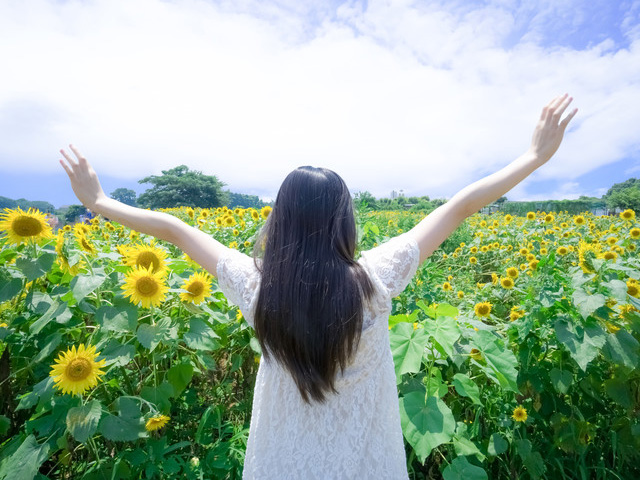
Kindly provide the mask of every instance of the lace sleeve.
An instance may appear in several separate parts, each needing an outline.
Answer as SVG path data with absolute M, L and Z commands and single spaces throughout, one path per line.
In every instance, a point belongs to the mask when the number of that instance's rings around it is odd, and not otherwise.
M 239 307 L 248 323 L 253 327 L 253 316 L 255 305 L 254 301 L 257 296 L 260 280 L 260 275 L 254 263 L 253 258 L 233 249 L 227 249 L 223 255 L 219 258 L 217 265 L 218 285 L 229 301 L 235 304 Z
M 362 253 L 361 265 L 375 277 L 373 281 L 382 285 L 390 297 L 394 297 L 400 294 L 407 286 L 416 272 L 419 265 L 419 248 L 415 239 L 409 235 L 403 234 L 377 247 Z

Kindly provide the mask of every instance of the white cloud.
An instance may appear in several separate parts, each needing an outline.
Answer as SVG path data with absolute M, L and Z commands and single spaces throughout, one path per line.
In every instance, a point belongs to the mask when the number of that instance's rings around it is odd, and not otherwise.
M 2 169 L 58 170 L 56 151 L 70 141 L 76 142 L 101 173 L 136 179 L 182 163 L 219 177 L 234 190 L 272 197 L 284 176 L 294 167 L 305 164 L 330 167 L 342 175 L 353 191 L 368 190 L 379 196 L 402 188 L 407 195 L 450 196 L 465 185 L 501 167 L 527 148 L 540 109 L 552 96 L 569 90 L 581 110 L 557 156 L 533 175 L 532 180 L 563 178 L 569 186 L 582 174 L 637 152 L 640 117 L 640 39 L 617 51 L 608 40 L 581 51 L 540 44 L 543 19 L 567 20 L 567 7 L 558 11 L 557 2 L 539 0 L 536 10 L 506 0 L 487 3 L 390 1 L 348 2 L 249 1 L 216 3 L 199 0 L 164 2 L 157 0 L 97 0 L 92 2 L 35 0 L 28 2 L 3 2 L 0 6 L 0 59 L 4 67 L 0 103 L 0 148 Z M 522 198 L 528 197 L 526 180 L 516 190 Z M 578 195 L 579 186 L 566 189 L 566 195 Z M 529 25 L 525 36 L 519 33 L 523 25 Z

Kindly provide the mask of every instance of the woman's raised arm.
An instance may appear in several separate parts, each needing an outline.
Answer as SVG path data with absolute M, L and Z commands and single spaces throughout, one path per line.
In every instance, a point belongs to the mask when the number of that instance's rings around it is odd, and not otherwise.
M 124 204 L 106 196 L 103 191 L 96 173 L 89 163 L 76 148 L 70 144 L 70 148 L 77 158 L 77 162 L 65 150 L 59 150 L 65 160 L 59 160 L 68 175 L 74 192 L 83 205 L 93 211 L 135 230 L 167 241 L 177 246 L 196 262 L 213 275 L 217 275 L 217 261 L 227 247 L 217 241 L 205 233 L 188 225 L 174 216 L 164 213 L 137 208 Z
M 469 185 L 457 193 L 445 204 L 436 209 L 411 230 L 407 233 L 415 238 L 419 246 L 421 262 L 430 256 L 438 247 L 466 218 L 499 198 L 549 160 L 558 149 L 568 124 L 577 112 L 577 108 L 573 110 L 562 120 L 563 114 L 573 99 L 566 94 L 554 99 L 543 108 L 539 121 L 535 128 L 531 145 L 526 152 L 504 168 L 484 178 Z

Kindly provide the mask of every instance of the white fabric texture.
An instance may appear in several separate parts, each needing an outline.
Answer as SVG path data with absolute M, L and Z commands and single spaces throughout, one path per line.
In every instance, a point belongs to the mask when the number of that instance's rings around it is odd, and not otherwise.
M 274 361 L 260 363 L 256 380 L 249 436 L 243 474 L 243 479 L 315 479 L 332 480 L 374 478 L 393 480 L 408 478 L 401 427 L 395 374 L 388 333 L 388 317 L 391 311 L 391 298 L 402 292 L 416 272 L 419 262 L 419 247 L 410 235 L 404 234 L 363 253 L 359 261 L 375 285 L 377 292 L 372 300 L 365 305 L 363 331 L 356 355 L 342 375 L 339 371 L 335 383 L 338 394 L 329 394 L 324 404 L 304 403 L 290 374 Z M 217 267 L 219 287 L 231 302 L 239 306 L 251 326 L 261 278 L 253 259 L 235 250 L 229 250 L 219 260 Z

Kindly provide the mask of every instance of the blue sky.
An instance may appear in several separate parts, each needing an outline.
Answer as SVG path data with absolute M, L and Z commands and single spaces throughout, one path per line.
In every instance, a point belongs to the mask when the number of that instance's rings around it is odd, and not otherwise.
M 108 194 L 119 186 L 144 191 L 136 180 L 181 164 L 217 176 L 234 191 L 272 198 L 287 172 L 300 165 L 326 166 L 342 174 L 353 192 L 367 190 L 380 197 L 401 189 L 407 194 L 449 198 L 461 188 L 501 168 L 526 150 L 542 105 L 559 93 L 570 92 L 579 110 L 556 157 L 506 195 L 515 200 L 601 196 L 612 184 L 640 174 L 640 1 L 573 0 L 415 1 L 186 0 L 34 1 L 0 3 L 0 60 L 3 66 L 3 87 L 0 91 L 0 196 L 48 201 L 58 206 L 77 202 L 58 162 L 58 150 L 73 141 L 92 162 Z

